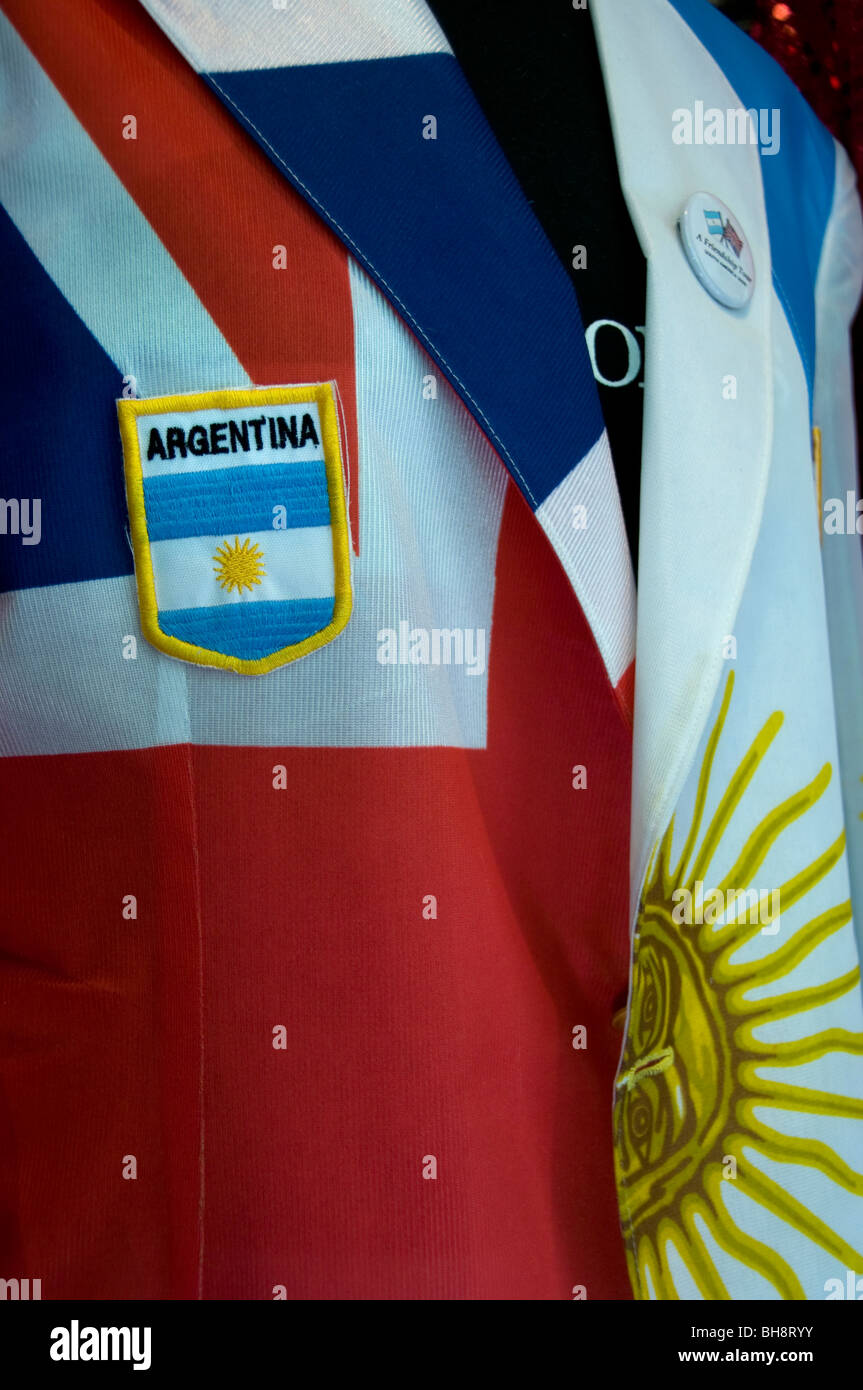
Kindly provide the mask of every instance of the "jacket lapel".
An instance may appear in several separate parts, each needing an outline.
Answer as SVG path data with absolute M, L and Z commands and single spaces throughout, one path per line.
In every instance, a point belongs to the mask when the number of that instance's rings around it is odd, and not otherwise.
M 553 543 L 585 612 L 622 705 L 634 646 L 634 591 L 617 489 L 574 291 L 514 179 L 431 13 L 420 0 L 369 0 L 340 7 L 338 26 L 324 0 L 286 0 L 283 9 L 258 0 L 255 18 L 222 0 L 145 0 L 147 8 L 192 65 L 345 244 L 412 329 L 492 442 Z M 759 528 L 772 442 L 771 265 L 759 156 L 755 146 L 674 144 L 672 112 L 698 102 L 724 110 L 743 105 L 716 63 L 668 0 L 594 0 L 592 12 L 602 59 L 623 189 L 648 265 L 632 840 L 633 912 L 651 847 L 666 826 L 697 748 L 723 667 L 722 640 L 732 632 Z M 730 311 L 713 300 L 691 272 L 676 225 L 688 198 L 700 189 L 714 194 L 736 213 L 752 248 L 756 272 L 755 294 L 745 310 Z M 595 522 L 585 532 L 573 529 L 573 509 L 583 503 Z
M 153 17 L 289 180 L 336 233 L 417 336 L 490 440 L 552 541 L 584 610 L 621 703 L 626 706 L 634 647 L 634 584 L 620 505 L 599 403 L 574 290 L 498 147 L 437 23 L 421 0 L 369 0 L 339 6 L 337 23 L 326 0 L 286 0 L 282 8 L 259 2 L 254 16 L 220 0 L 144 0 Z M 572 521 L 582 504 L 591 522 L 581 530 Z
M 717 65 L 667 0 L 594 0 L 592 9 L 608 92 L 623 190 L 648 264 L 644 416 L 638 589 L 631 865 L 634 914 L 649 854 L 670 819 L 699 743 L 723 668 L 723 639 L 732 633 L 760 525 L 772 444 L 771 263 L 758 148 L 750 144 L 678 145 L 672 139 L 672 113 L 700 102 L 723 111 L 744 105 Z M 695 278 L 680 241 L 676 222 L 689 197 L 699 190 L 714 194 L 737 214 L 755 258 L 755 291 L 746 309 L 732 311 L 717 303 Z

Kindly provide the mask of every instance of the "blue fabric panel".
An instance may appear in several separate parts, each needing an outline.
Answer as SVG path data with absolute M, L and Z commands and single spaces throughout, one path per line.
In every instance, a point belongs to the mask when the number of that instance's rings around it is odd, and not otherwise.
M 115 400 L 121 394 L 123 377 L 44 270 L 6 212 L 0 208 L 0 378 L 6 402 L 26 402 L 26 408 L 4 411 L 0 467 L 0 498 L 41 499 L 41 538 L 38 544 L 23 545 L 20 536 L 0 534 L 0 591 L 131 574 L 134 562 L 127 538 L 123 472 Z
M 163 632 L 190 643 L 248 660 L 261 658 L 301 641 L 326 627 L 333 620 L 334 598 L 321 598 L 263 602 L 240 602 L 215 606 L 159 611 L 159 624 Z
M 416 333 L 497 448 L 532 505 L 536 508 L 596 442 L 604 426 L 573 287 L 511 172 L 453 56 L 434 54 L 386 59 L 204 75 L 282 171 L 334 229 Z M 430 113 L 437 119 L 437 139 L 423 139 L 423 120 Z
M 273 528 L 275 506 L 286 508 L 285 528 L 329 525 L 331 520 L 325 466 L 321 460 L 276 465 L 264 465 L 171 474 L 145 479 L 144 490 L 148 533 L 152 541 L 185 537 L 268 530 Z
M 780 110 L 780 140 L 778 154 L 760 155 L 775 285 L 804 365 L 812 401 L 815 353 L 815 317 L 814 290 L 823 240 L 832 205 L 835 175 L 835 151 L 833 138 L 777 63 L 735 25 L 704 0 L 671 0 L 672 4 L 721 67 L 745 108 Z

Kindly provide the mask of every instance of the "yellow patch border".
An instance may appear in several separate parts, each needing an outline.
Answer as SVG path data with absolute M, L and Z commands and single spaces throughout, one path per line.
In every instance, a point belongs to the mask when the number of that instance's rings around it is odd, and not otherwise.
M 240 674 L 259 675 L 290 663 L 329 643 L 345 628 L 353 610 L 350 565 L 350 539 L 336 405 L 332 382 L 293 386 L 229 389 L 142 399 L 117 399 L 117 406 L 124 461 L 125 481 L 142 630 L 149 643 L 169 656 L 193 664 L 231 670 Z M 140 416 L 197 410 L 296 404 L 314 400 L 318 405 L 330 508 L 335 580 L 334 616 L 327 627 L 264 658 L 244 659 L 194 645 L 164 632 L 160 629 L 147 523 L 137 421 Z

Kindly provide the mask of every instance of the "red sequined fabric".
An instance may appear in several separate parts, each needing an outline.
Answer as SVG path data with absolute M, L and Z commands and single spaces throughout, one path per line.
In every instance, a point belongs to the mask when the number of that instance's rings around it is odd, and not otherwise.
M 757 18 L 749 31 L 781 64 L 821 119 L 847 148 L 863 184 L 863 13 L 863 0 L 789 0 L 786 4 L 772 0 L 757 0 Z
M 777 59 L 807 99 L 819 117 L 848 150 L 863 189 L 863 0 L 773 0 L 756 0 L 757 19 L 750 25 L 750 34 Z M 855 374 L 858 430 L 863 419 L 863 314 L 858 314 L 854 335 Z

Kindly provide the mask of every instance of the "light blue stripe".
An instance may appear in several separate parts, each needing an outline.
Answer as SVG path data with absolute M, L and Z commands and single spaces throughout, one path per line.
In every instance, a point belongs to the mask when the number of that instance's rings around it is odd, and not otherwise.
M 780 111 L 780 140 L 778 153 L 766 156 L 759 145 L 771 251 L 773 281 L 803 362 L 810 394 L 810 414 L 814 379 L 815 337 L 815 282 L 834 193 L 835 149 L 832 137 L 779 65 L 725 16 L 700 0 L 672 0 L 674 7 L 718 63 L 745 107 Z
M 328 525 L 331 520 L 325 466 L 322 460 L 299 461 L 269 466 L 242 466 L 235 468 L 171 474 L 144 480 L 144 493 L 148 530 L 151 541 L 178 539 L 182 537 L 260 531 L 273 528 L 275 507 L 285 507 L 284 526 L 290 528 Z
M 332 621 L 335 599 L 329 597 L 265 602 L 241 602 L 223 605 L 159 611 L 159 626 L 164 633 L 210 650 L 249 660 L 264 657 L 303 640 L 326 627 Z

